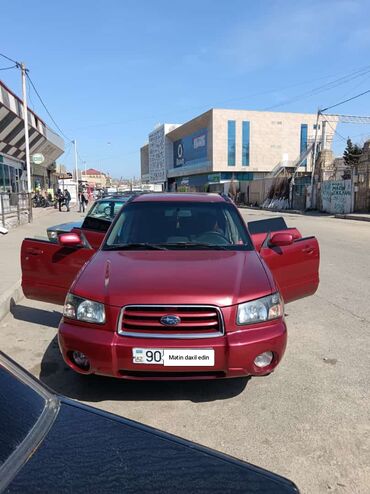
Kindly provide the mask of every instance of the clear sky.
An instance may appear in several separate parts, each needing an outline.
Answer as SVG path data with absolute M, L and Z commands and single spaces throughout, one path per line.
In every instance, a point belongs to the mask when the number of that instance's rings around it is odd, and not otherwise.
M 273 107 L 278 111 L 316 112 L 317 108 L 328 106 L 370 88 L 370 41 L 369 0 L 315 0 L 306 2 L 294 0 L 103 0 L 13 0 L 1 6 L 0 52 L 27 64 L 32 79 L 53 116 L 66 135 L 78 142 L 79 153 L 89 166 L 110 172 L 114 177 L 139 175 L 139 149 L 157 122 L 182 123 L 212 107 L 262 110 Z M 370 115 L 370 93 L 336 109 L 340 113 Z M 370 126 L 341 124 L 338 130 L 344 137 L 351 136 L 359 143 L 370 136 Z M 20 95 L 20 73 L 15 70 L 0 71 L 0 78 Z M 35 94 L 31 92 L 31 107 L 53 127 Z M 59 161 L 72 168 L 73 160 L 70 144 L 66 143 L 66 153 Z M 345 143 L 337 136 L 335 150 L 340 153 Z M 326 87 L 322 86 L 348 74 L 353 76 Z M 10 64 L 0 58 L 0 68 Z

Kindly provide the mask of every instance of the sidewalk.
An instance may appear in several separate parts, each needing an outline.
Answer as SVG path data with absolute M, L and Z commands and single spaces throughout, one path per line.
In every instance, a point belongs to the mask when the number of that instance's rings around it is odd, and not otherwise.
M 38 236 L 47 237 L 46 228 L 53 225 L 80 219 L 83 215 L 72 209 L 70 212 L 60 212 L 53 208 L 33 208 L 33 223 L 25 224 L 11 230 L 5 235 L 0 234 L 0 320 L 8 313 L 12 298 L 16 302 L 20 300 L 23 296 L 20 286 L 21 273 L 20 258 L 20 251 L 22 242 L 24 238 Z
M 354 220 L 361 221 L 365 221 L 370 222 L 370 214 L 364 213 L 353 213 L 349 214 L 336 214 L 335 217 L 336 218 Z
M 293 214 L 298 214 L 308 216 L 314 216 L 331 217 L 333 218 L 353 220 L 370 222 L 370 214 L 364 213 L 338 214 L 328 213 L 316 210 L 304 210 L 282 209 L 272 209 L 255 206 L 238 205 L 238 208 L 243 209 L 248 209 L 260 211 L 264 211 L 272 213 Z

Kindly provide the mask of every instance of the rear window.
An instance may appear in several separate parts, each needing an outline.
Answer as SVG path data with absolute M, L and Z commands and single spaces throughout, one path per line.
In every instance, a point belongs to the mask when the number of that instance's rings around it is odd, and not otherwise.
M 146 244 L 161 246 L 168 249 L 185 248 L 210 248 L 215 247 L 238 250 L 253 249 L 247 230 L 236 209 L 233 205 L 228 203 L 174 202 L 161 202 L 141 202 L 128 204 L 117 219 L 113 228 L 103 247 L 109 249 L 120 246 Z
M 122 198 L 122 200 L 116 201 L 109 200 L 96 202 L 92 207 L 85 218 L 82 225 L 83 229 L 100 231 L 101 232 L 106 232 L 109 228 L 111 223 L 121 208 L 129 198 L 129 197 L 125 198 Z
M 96 202 L 88 213 L 87 217 L 102 219 L 111 221 L 115 216 L 124 204 L 128 199 L 123 198 L 123 199 L 119 201 L 115 201 L 109 200 Z

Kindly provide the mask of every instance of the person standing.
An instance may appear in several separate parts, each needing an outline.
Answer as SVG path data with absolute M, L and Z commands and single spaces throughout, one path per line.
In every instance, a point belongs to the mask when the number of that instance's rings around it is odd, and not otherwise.
M 67 208 L 67 212 L 71 211 L 69 205 L 71 200 L 71 196 L 68 190 L 66 188 L 64 191 L 64 201 Z
M 79 192 L 79 212 L 85 212 L 85 206 L 87 202 L 87 200 L 83 191 Z
M 64 196 L 61 190 L 62 189 L 58 189 L 57 193 L 56 194 L 56 198 L 59 208 L 60 213 L 61 211 L 62 206 L 64 203 Z

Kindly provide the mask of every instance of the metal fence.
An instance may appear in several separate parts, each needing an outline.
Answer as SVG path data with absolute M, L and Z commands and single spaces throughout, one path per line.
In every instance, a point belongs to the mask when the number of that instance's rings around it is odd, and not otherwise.
M 1 223 L 4 228 L 8 228 L 25 223 L 28 223 L 32 221 L 32 198 L 31 194 L 24 192 L 19 193 L 5 192 L 0 192 L 0 213 Z

